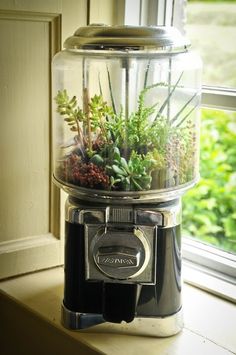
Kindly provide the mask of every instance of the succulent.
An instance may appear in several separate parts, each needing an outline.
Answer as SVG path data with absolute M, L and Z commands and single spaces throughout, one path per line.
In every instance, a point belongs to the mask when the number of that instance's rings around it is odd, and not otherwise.
M 80 138 L 82 137 L 82 132 L 79 123 L 80 122 L 84 121 L 85 117 L 84 113 L 83 112 L 78 105 L 77 102 L 76 96 L 74 96 L 70 99 L 68 95 L 66 90 L 61 90 L 63 91 L 58 91 L 58 93 L 56 97 L 55 96 L 55 100 L 57 104 L 57 112 L 64 117 L 64 121 L 67 122 L 67 123 L 72 131 L 77 131 Z
M 138 191 L 150 189 L 152 177 L 151 176 L 151 172 L 156 162 L 152 159 L 149 159 L 145 156 L 138 154 L 133 150 L 130 157 L 127 163 L 125 158 L 121 156 L 118 148 L 116 147 L 114 150 L 113 163 L 111 166 L 107 166 L 107 171 L 111 176 L 110 178 L 112 186 L 116 186 L 117 185 L 122 187 L 122 190 L 134 190 Z

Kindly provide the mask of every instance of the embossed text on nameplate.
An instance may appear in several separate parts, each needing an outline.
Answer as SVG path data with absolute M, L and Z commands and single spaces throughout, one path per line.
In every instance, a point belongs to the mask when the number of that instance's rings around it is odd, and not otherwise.
M 111 267 L 117 268 L 126 267 L 137 267 L 139 263 L 138 257 L 123 255 L 116 255 L 110 254 L 112 255 L 98 255 L 97 258 L 97 263 L 100 265 L 105 265 Z

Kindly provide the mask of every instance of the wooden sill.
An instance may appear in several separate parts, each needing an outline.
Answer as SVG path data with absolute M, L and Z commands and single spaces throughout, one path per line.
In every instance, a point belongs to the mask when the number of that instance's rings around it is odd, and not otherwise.
M 77 354 L 107 354 L 116 355 L 120 354 L 151 355 L 169 355 L 227 355 L 236 353 L 236 339 L 235 335 L 236 323 L 236 308 L 233 304 L 184 283 L 184 295 L 183 299 L 185 327 L 181 333 L 173 337 L 167 338 L 156 338 L 116 334 L 109 332 L 109 327 L 105 327 L 103 332 L 96 331 L 96 327 L 83 331 L 70 331 L 63 328 L 60 323 L 60 308 L 63 291 L 63 267 L 58 267 L 53 269 L 43 271 L 3 281 L 0 284 L 1 291 L 0 296 L 1 326 L 0 338 L 1 350 L 3 355 L 20 354 L 34 355 L 39 354 L 68 354 L 72 355 Z

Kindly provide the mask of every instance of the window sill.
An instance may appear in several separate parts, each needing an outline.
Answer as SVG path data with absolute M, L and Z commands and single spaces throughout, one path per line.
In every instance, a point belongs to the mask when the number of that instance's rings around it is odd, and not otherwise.
M 60 323 L 60 307 L 63 290 L 63 267 L 51 269 L 3 281 L 0 283 L 1 295 L 1 319 L 4 326 L 0 334 L 1 349 L 5 355 L 12 354 L 50 353 L 61 354 L 110 354 L 114 355 L 123 354 L 155 354 L 188 355 L 201 354 L 228 355 L 236 352 L 236 340 L 235 336 L 236 322 L 236 307 L 231 303 L 209 294 L 185 283 L 184 288 L 184 314 L 185 326 L 183 331 L 174 337 L 166 338 L 155 338 L 117 334 L 109 332 L 109 326 L 103 326 L 103 330 L 99 332 L 98 327 L 91 328 L 85 331 L 76 332 L 64 329 Z

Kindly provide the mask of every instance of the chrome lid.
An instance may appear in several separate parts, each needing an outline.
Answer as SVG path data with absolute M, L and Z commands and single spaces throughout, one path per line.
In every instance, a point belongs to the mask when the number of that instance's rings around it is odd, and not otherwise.
M 125 51 L 140 50 L 172 52 L 181 52 L 186 50 L 190 46 L 190 42 L 174 27 L 160 26 L 110 26 L 97 24 L 93 24 L 88 26 L 79 28 L 74 34 L 74 35 L 65 40 L 64 46 L 66 49 L 107 50 L 127 50 Z

